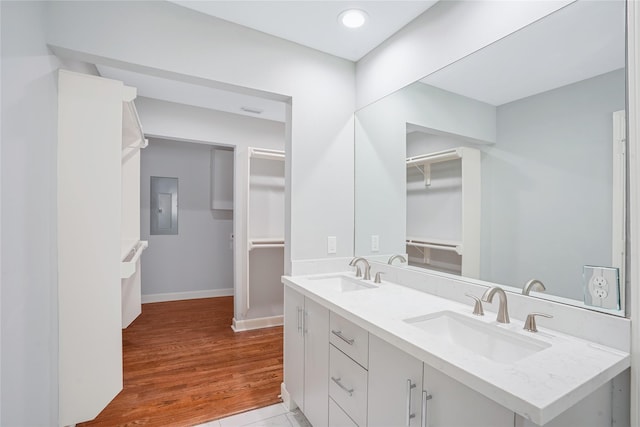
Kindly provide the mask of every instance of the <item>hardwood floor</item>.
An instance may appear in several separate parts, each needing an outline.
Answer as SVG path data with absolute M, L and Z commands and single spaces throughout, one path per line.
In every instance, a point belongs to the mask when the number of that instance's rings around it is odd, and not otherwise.
M 142 313 L 123 333 L 124 388 L 95 420 L 79 425 L 87 426 L 191 426 L 233 414 L 279 402 L 280 386 L 283 375 L 283 331 L 281 327 L 234 333 L 230 327 L 233 315 L 233 297 L 222 297 L 194 300 L 144 304 Z

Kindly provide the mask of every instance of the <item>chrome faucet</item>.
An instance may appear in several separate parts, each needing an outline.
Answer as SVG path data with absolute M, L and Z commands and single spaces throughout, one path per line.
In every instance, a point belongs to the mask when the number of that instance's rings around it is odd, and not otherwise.
M 523 288 L 522 293 L 524 295 L 529 295 L 530 291 L 535 291 L 542 292 L 546 290 L 545 286 L 542 282 L 536 279 L 532 279 L 527 282 Z
M 499 306 L 496 321 L 500 323 L 510 323 L 508 312 L 507 303 L 507 298 L 505 293 L 503 289 L 497 286 L 495 286 L 490 288 L 485 292 L 481 298 L 483 302 L 487 302 L 491 303 L 495 294 L 497 293 L 499 297 Z
M 400 263 L 405 263 L 407 262 L 404 256 L 397 254 L 399 255 L 394 255 L 389 258 L 388 263 L 390 265 L 392 264 L 394 260 L 398 259 L 402 262 Z
M 349 266 L 357 266 L 358 261 L 359 262 L 363 262 L 364 264 L 364 275 L 363 279 L 365 280 L 369 280 L 371 279 L 370 272 L 371 267 L 369 263 L 365 258 L 361 257 L 355 257 L 357 258 L 353 258 L 349 264 Z

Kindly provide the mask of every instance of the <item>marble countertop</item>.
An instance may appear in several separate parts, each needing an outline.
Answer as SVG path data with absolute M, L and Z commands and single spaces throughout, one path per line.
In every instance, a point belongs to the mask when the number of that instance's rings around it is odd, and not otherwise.
M 497 324 L 495 313 L 486 311 L 483 317 L 472 316 L 472 300 L 466 305 L 385 281 L 371 289 L 343 292 L 330 284 L 331 279 L 342 275 L 355 280 L 352 273 L 283 277 L 283 283 L 431 366 L 538 425 L 543 425 L 594 391 L 630 366 L 630 354 L 539 326 L 537 334 L 523 330 L 524 320 L 511 318 L 510 324 Z M 551 344 L 546 348 L 515 362 L 503 363 L 478 355 L 472 351 L 433 337 L 403 320 L 442 311 L 450 311 L 521 336 L 526 339 Z

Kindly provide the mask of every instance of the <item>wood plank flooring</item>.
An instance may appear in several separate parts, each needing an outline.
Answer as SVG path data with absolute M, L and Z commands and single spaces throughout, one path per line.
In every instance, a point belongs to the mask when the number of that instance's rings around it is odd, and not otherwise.
M 221 297 L 194 300 L 144 304 L 142 313 L 123 333 L 124 388 L 95 420 L 78 425 L 85 426 L 190 426 L 279 402 L 280 387 L 283 377 L 283 329 L 279 327 L 236 333 L 230 327 L 233 315 L 233 297 Z

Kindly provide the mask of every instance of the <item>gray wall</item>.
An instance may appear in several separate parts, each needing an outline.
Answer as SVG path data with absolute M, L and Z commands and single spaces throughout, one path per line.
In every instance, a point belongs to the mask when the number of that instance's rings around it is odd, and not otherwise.
M 152 138 L 148 147 L 142 150 L 141 163 L 141 239 L 149 241 L 149 248 L 142 254 L 142 295 L 224 289 L 231 293 L 233 288 L 233 254 L 229 239 L 233 229 L 233 221 L 229 218 L 215 218 L 210 207 L 210 175 L 211 145 L 171 141 Z M 149 235 L 150 176 L 178 177 L 178 235 Z
M 44 426 L 57 425 L 57 360 L 56 197 L 57 69 L 61 64 L 48 50 L 45 44 L 46 10 L 43 2 L 10 2 L 2 1 L 1 6 L 2 74 L 1 120 L 1 164 L 2 200 L 1 223 L 2 282 L 1 309 L 1 410 L 0 426 Z
M 586 264 L 611 266 L 612 176 L 612 112 L 625 109 L 625 79 L 623 69 L 497 107 L 497 144 L 486 148 L 482 163 L 483 176 L 482 249 L 481 278 L 518 287 L 533 277 L 540 279 L 554 295 L 582 300 L 582 267 Z

